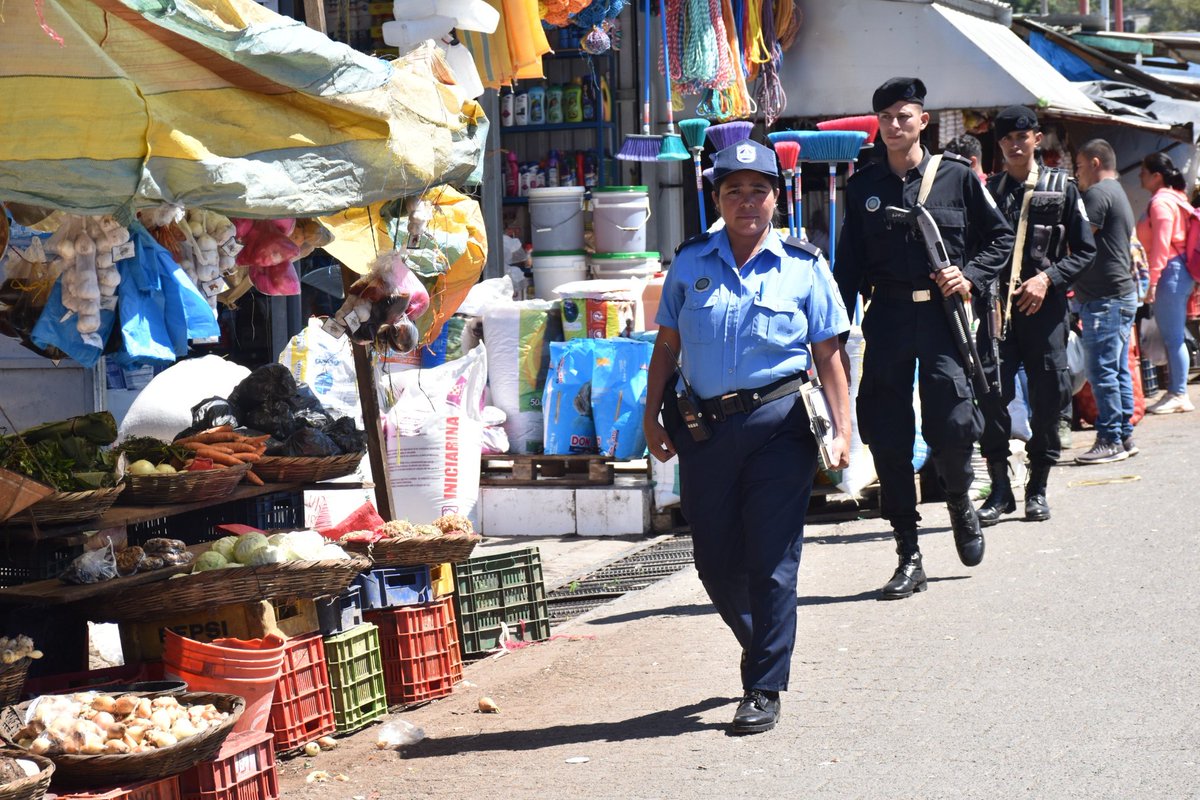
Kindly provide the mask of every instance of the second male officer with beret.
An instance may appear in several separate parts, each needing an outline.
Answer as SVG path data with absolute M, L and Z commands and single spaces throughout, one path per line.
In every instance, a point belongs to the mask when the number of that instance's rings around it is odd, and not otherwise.
M 887 157 L 859 171 L 847 184 L 845 219 L 836 257 L 835 276 L 847 308 L 853 308 L 860 292 L 871 297 L 862 325 L 866 348 L 856 406 L 863 441 L 869 444 L 881 485 L 881 513 L 893 527 L 900 563 L 883 590 L 880 599 L 906 598 L 928 585 L 918 544 L 916 497 L 913 469 L 915 417 L 911 400 L 915 373 L 922 405 L 922 431 L 946 496 L 959 560 L 969 567 L 982 562 L 984 539 L 968 492 L 974 476 L 969 460 L 982 429 L 982 418 L 939 295 L 977 294 L 993 280 L 1007 259 L 1013 240 L 1011 229 L 966 160 L 952 154 L 944 155 L 935 169 L 919 137 L 930 121 L 924 109 L 926 86 L 917 78 L 892 78 L 877 89 L 872 99 Z M 909 209 L 917 204 L 923 181 L 929 184 L 924 204 L 939 227 L 952 266 L 933 275 L 921 236 L 905 225 L 889 226 L 885 209 L 892 206 Z
M 1058 429 L 1059 411 L 1071 401 L 1072 390 L 1067 360 L 1067 291 L 1071 283 L 1091 265 L 1097 249 L 1080 192 L 1064 171 L 1039 165 L 1037 151 L 1043 137 L 1035 112 L 1018 104 L 1004 109 L 993 119 L 993 130 L 1004 158 L 1004 170 L 988 179 L 987 187 L 1017 234 L 1009 265 L 1001 272 L 994 295 L 1002 311 L 999 347 L 1001 393 L 983 404 L 985 423 L 981 444 L 991 480 L 991 494 L 977 513 L 983 526 L 996 524 L 1002 514 L 1014 512 L 1016 505 L 1008 474 L 1011 428 L 1008 404 L 1015 395 L 1015 373 L 1023 364 L 1029 391 L 1031 437 L 1026 447 L 1028 462 L 1024 515 L 1028 521 L 1044 521 L 1051 516 L 1046 494 L 1049 472 L 1059 458 L 1061 446 Z

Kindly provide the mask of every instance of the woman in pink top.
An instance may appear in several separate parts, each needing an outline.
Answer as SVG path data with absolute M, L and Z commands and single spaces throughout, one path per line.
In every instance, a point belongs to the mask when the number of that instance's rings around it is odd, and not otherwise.
M 1150 286 L 1146 301 L 1153 304 L 1154 315 L 1164 342 L 1168 358 L 1168 374 L 1167 393 L 1148 409 L 1147 413 L 1162 414 L 1194 411 L 1194 406 L 1188 397 L 1186 385 L 1189 366 L 1189 354 L 1185 344 L 1185 330 L 1187 303 L 1195 284 L 1187 269 L 1184 256 L 1190 203 L 1184 192 L 1186 182 L 1169 157 L 1161 153 L 1153 153 L 1143 159 L 1140 175 L 1141 186 L 1153 194 L 1146 213 L 1137 224 L 1137 237 L 1148 250 Z

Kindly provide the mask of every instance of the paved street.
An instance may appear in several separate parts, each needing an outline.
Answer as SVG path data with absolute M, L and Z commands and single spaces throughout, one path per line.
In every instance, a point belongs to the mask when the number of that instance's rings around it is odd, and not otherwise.
M 874 592 L 889 576 L 896 560 L 880 519 L 810 527 L 805 548 L 798 601 L 799 637 L 781 724 L 771 733 L 736 739 L 725 734 L 738 694 L 737 645 L 710 608 L 692 569 L 598 609 L 557 631 L 564 637 L 467 668 L 468 683 L 447 699 L 398 716 L 423 728 L 428 738 L 398 754 L 375 751 L 372 731 L 347 740 L 338 757 L 356 759 L 349 783 L 303 785 L 303 775 L 319 763 L 288 762 L 284 769 L 285 797 L 705 798 L 709 797 L 862 798 L 1200 798 L 1200 648 L 1197 644 L 1200 562 L 1200 414 L 1147 419 L 1136 431 L 1143 454 L 1126 462 L 1090 467 L 1059 466 L 1050 479 L 1051 521 L 1034 525 L 1013 517 L 988 531 L 986 561 L 971 571 L 958 564 L 943 507 L 926 503 L 923 542 L 930 591 L 905 601 L 877 603 Z M 501 714 L 474 714 L 477 698 L 494 697 Z M 1076 433 L 1071 457 L 1091 445 L 1091 435 Z

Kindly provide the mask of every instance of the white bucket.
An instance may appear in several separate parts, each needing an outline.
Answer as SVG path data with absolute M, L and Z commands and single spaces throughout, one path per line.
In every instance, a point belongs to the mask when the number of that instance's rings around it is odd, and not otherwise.
M 556 300 L 560 295 L 554 290 L 560 285 L 587 279 L 587 264 L 586 253 L 582 250 L 571 250 L 554 252 L 540 252 L 536 251 L 532 252 L 531 269 L 533 274 L 535 298 L 546 300 Z
M 632 252 L 628 253 L 595 253 L 589 258 L 592 275 L 597 279 L 638 277 L 639 278 L 649 278 L 661 270 L 660 254 L 656 252 Z
M 646 233 L 651 214 L 647 186 L 613 186 L 594 188 L 592 196 L 592 214 L 596 253 L 609 253 L 644 252 L 647 246 Z
M 573 251 L 582 251 L 584 247 L 584 186 L 570 187 L 546 187 L 530 189 L 528 193 L 529 212 L 534 253 Z

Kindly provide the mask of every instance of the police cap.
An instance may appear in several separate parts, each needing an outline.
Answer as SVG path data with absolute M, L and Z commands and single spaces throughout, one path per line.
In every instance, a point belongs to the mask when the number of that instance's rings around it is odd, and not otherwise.
M 874 93 L 872 99 L 872 110 L 877 113 L 886 109 L 898 101 L 912 102 L 924 106 L 926 94 L 926 88 L 924 84 L 919 78 L 905 77 L 894 77 L 883 83 Z
M 779 174 L 775 152 L 771 149 L 750 139 L 744 139 L 717 152 L 713 158 L 713 166 L 709 178 L 715 184 L 728 175 L 741 170 L 750 170 L 777 178 Z
M 1037 130 L 1039 126 L 1038 118 L 1033 110 L 1027 107 L 1019 105 L 1014 105 L 1004 109 L 997 114 L 992 123 L 994 134 L 998 139 L 1002 138 L 1015 131 Z

